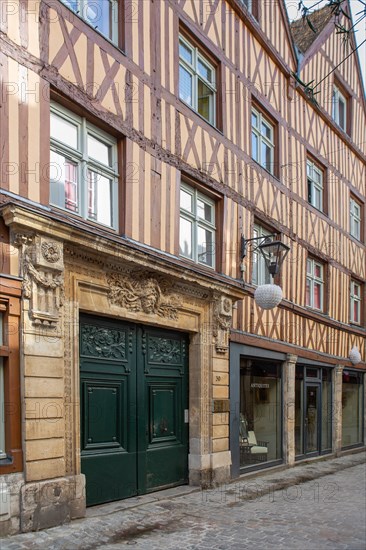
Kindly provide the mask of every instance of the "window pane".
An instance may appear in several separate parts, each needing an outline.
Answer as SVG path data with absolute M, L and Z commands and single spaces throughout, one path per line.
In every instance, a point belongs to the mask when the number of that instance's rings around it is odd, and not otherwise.
M 56 205 L 74 212 L 78 213 L 78 165 L 74 163 L 62 155 L 51 150 L 50 160 L 51 202 Z
M 252 126 L 256 128 L 258 128 L 258 118 L 257 114 L 252 112 Z
M 314 307 L 318 309 L 321 309 L 322 289 L 322 285 L 318 283 L 314 283 Z
M 111 166 L 111 146 L 106 145 L 105 143 L 91 135 L 88 134 L 88 150 L 87 152 L 88 156 L 107 166 Z
M 320 278 L 322 278 L 322 268 L 319 264 L 315 264 L 315 277 Z
M 179 53 L 180 57 L 186 61 L 188 63 L 192 65 L 193 63 L 193 55 L 192 51 L 186 44 L 181 41 L 179 43 Z
M 78 130 L 77 126 L 68 121 L 54 113 L 51 113 L 51 127 L 50 125 L 51 138 L 56 139 L 61 142 L 65 144 L 69 147 L 78 150 Z
M 192 83 L 193 81 L 192 76 L 185 68 L 180 65 L 179 70 L 179 95 L 180 99 L 181 99 L 187 103 L 192 106 L 193 102 L 192 87 Z
M 358 285 L 354 283 L 353 284 L 353 294 L 358 297 L 360 296 L 359 289 L 360 291 L 360 289 L 359 285 Z
M 180 254 L 185 256 L 192 259 L 192 223 L 184 218 L 180 217 Z
M 272 134 L 272 130 L 270 126 L 266 123 L 262 121 L 261 129 L 262 135 L 271 140 Z
M 316 208 L 321 209 L 321 193 L 319 189 L 318 188 L 314 188 L 314 203 L 313 203 Z
M 345 123 L 346 115 L 345 104 L 343 100 L 341 99 L 339 99 L 339 103 L 338 107 L 339 111 L 339 126 L 343 129 L 345 129 Z
M 74 11 L 77 11 L 78 9 L 78 1 L 76 0 L 63 0 L 63 1 L 68 7 Z
M 104 35 L 111 39 L 112 19 L 112 6 L 109 0 L 86 0 L 86 3 L 84 9 L 83 17 L 92 25 Z
M 360 237 L 360 222 L 356 220 L 354 220 L 354 225 L 353 223 L 354 229 L 353 236 L 359 239 Z
M 198 107 L 197 109 L 199 114 L 207 120 L 213 123 L 213 92 L 202 80 L 198 79 Z
M 209 266 L 213 266 L 214 246 L 213 236 L 212 232 L 202 227 L 198 227 L 197 238 L 197 246 L 198 262 L 209 265 Z
M 255 161 L 259 162 L 259 156 L 258 141 L 258 137 L 253 131 L 252 133 L 252 157 Z
M 358 322 L 360 321 L 359 314 L 359 302 L 355 300 L 353 304 L 353 320 L 354 322 Z
M 186 210 L 187 211 L 192 212 L 192 202 L 193 198 L 191 194 L 187 192 L 183 189 L 181 189 L 180 192 L 180 207 Z
M 311 204 L 313 204 L 313 199 L 312 187 L 312 182 L 309 178 L 308 180 L 308 202 Z
M 307 306 L 311 306 L 311 282 L 309 278 L 307 278 L 306 281 L 306 304 Z
M 310 274 L 312 273 L 312 261 L 308 259 L 307 262 L 307 273 Z
M 112 224 L 111 199 L 111 187 L 112 183 L 110 179 L 93 171 L 88 170 L 87 176 L 88 180 L 88 218 L 109 226 L 113 225 Z
M 271 147 L 262 142 L 262 161 L 261 163 L 263 167 L 267 170 L 272 173 L 273 169 L 272 162 L 272 152 Z
M 209 204 L 198 198 L 197 201 L 197 216 L 201 219 L 205 220 L 209 222 L 213 222 L 213 206 Z
M 197 65 L 197 70 L 198 74 L 204 78 L 209 82 L 212 83 L 213 81 L 213 76 L 211 68 L 207 66 L 199 57 Z

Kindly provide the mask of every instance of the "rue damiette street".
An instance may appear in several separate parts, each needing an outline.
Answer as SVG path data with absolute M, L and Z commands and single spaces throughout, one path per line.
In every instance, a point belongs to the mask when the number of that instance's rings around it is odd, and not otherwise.
M 251 548 L 281 550 L 312 550 L 331 549 L 364 550 L 366 546 L 366 531 L 365 452 L 321 462 L 312 462 L 287 470 L 270 471 L 258 477 L 242 478 L 238 481 L 205 491 L 187 487 L 164 491 L 119 502 L 88 508 L 87 517 L 52 529 L 5 538 L 0 541 L 0 550 L 50 549 L 55 550 L 116 550 L 130 545 L 137 549 L 148 550 L 214 549 L 218 550 Z

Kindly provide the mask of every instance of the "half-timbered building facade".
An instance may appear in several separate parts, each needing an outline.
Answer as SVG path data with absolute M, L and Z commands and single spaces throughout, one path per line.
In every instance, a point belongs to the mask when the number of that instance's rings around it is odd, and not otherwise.
M 0 529 L 2 534 L 40 529 L 84 515 L 86 505 L 112 501 L 186 483 L 208 487 L 269 465 L 293 466 L 297 460 L 364 446 L 365 296 L 365 224 L 366 108 L 359 61 L 335 34 L 335 14 L 321 10 L 315 36 L 299 22 L 290 26 L 283 1 L 196 0 L 3 0 L 0 6 L 0 156 L 1 271 L 0 280 Z M 272 310 L 261 309 L 253 299 L 256 288 L 272 282 L 257 248 L 253 247 L 243 259 L 241 241 L 274 234 L 291 249 L 276 280 L 284 292 L 280 305 Z M 316 102 L 297 80 L 320 83 Z

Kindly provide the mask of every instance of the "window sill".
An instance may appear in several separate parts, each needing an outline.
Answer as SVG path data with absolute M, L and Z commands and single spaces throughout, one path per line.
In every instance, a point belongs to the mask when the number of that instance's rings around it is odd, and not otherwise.
M 89 227 L 94 227 L 114 234 L 118 234 L 118 230 L 116 228 L 102 224 L 93 221 L 76 214 L 73 214 L 72 212 L 62 208 L 62 207 L 52 204 L 50 205 L 51 212 L 55 211 L 63 215 L 71 221 L 85 224 Z
M 276 174 L 272 173 L 269 171 L 257 161 L 252 157 L 251 156 L 251 160 L 256 164 L 254 165 L 261 169 L 264 173 L 269 175 L 272 178 L 282 185 L 283 185 L 280 179 Z
M 329 315 L 322 310 L 306 305 L 304 306 L 306 310 L 310 311 L 327 318 L 327 319 L 331 319 Z
M 308 201 L 307 202 L 308 206 L 317 214 L 321 214 L 328 219 L 329 219 L 329 216 L 325 211 L 318 208 L 314 205 Z
M 190 267 L 195 267 L 205 272 L 211 273 L 211 274 L 217 271 L 216 267 L 214 266 L 208 266 L 207 264 L 203 264 L 195 261 L 187 257 L 180 255 L 179 254 L 179 259 L 183 261 L 189 262 Z
M 223 132 L 220 128 L 209 121 L 205 118 L 197 111 L 194 108 L 179 97 L 177 97 L 177 98 L 181 104 L 185 106 L 193 113 L 198 117 L 200 121 L 202 121 L 208 125 L 211 129 L 213 129 L 219 133 L 223 136 L 224 136 Z
M 361 245 L 359 244 L 363 245 L 364 244 L 363 240 L 360 239 L 356 237 L 350 233 L 348 233 L 350 238 L 352 238 L 350 239 L 356 243 L 356 244 Z

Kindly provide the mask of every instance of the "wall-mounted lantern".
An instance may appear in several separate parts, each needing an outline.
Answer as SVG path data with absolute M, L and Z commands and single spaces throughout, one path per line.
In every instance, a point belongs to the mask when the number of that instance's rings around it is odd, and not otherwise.
M 279 240 L 273 239 L 279 235 L 275 233 L 270 235 L 245 239 L 243 235 L 241 237 L 241 254 L 242 260 L 247 254 L 248 244 L 257 243 L 253 248 L 253 251 L 259 250 L 263 257 L 266 267 L 272 278 L 280 272 L 284 260 L 290 249 L 290 248 Z M 278 285 L 270 284 L 258 286 L 254 295 L 256 303 L 263 309 L 271 309 L 277 306 L 282 301 L 282 289 Z

